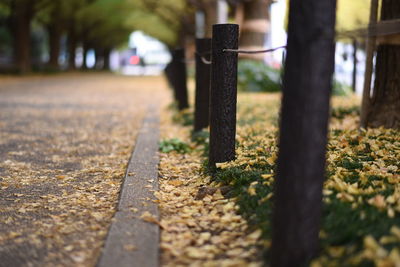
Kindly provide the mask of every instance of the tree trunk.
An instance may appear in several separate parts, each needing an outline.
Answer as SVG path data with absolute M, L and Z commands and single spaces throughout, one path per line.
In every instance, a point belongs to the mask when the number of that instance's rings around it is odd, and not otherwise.
M 88 69 L 87 60 L 87 54 L 89 50 L 89 44 L 85 41 L 83 41 L 83 61 L 82 68 L 83 70 L 87 70 Z
M 217 0 L 208 0 L 204 3 L 205 23 L 205 37 L 210 38 L 212 37 L 212 25 L 217 23 Z
M 378 127 L 382 126 L 386 128 L 400 128 L 400 45 L 379 45 L 377 51 L 375 81 L 367 119 L 367 127 Z M 383 0 L 381 12 L 381 20 L 400 19 L 400 6 L 397 0 Z
M 31 53 L 30 49 L 31 37 L 31 31 L 30 26 L 33 15 L 33 1 L 23 1 L 19 0 L 14 2 L 13 9 L 13 19 L 15 27 L 13 31 L 14 37 L 14 61 L 19 72 L 22 73 L 28 73 L 31 69 Z
M 56 23 L 52 23 L 49 27 L 48 31 L 49 33 L 49 47 L 50 51 L 49 66 L 54 69 L 58 69 L 59 67 L 58 61 L 60 52 L 61 31 Z
M 244 13 L 243 22 L 240 39 L 240 48 L 245 49 L 263 49 L 267 33 L 270 32 L 270 19 L 269 8 L 270 0 L 254 0 L 252 1 L 245 1 L 243 4 L 243 9 Z M 241 57 L 244 58 L 248 58 L 258 60 L 263 60 L 265 55 L 263 54 L 242 54 Z
M 109 71 L 110 69 L 110 58 L 111 50 L 110 48 L 107 48 L 103 49 L 103 70 Z
M 103 69 L 104 62 L 103 61 L 102 54 L 103 56 L 103 49 L 95 48 L 95 63 L 94 67 L 96 70 L 100 70 Z
M 76 53 L 77 43 L 75 31 L 73 27 L 74 26 L 71 26 L 68 32 L 68 68 L 71 70 L 75 70 L 76 68 L 75 60 L 76 56 Z
M 244 6 L 242 2 L 238 2 L 235 7 L 235 21 L 239 26 L 239 35 L 241 35 L 242 28 L 243 24 L 244 16 Z
M 322 203 L 322 191 L 324 179 L 330 96 L 334 66 L 335 45 L 334 41 L 336 9 L 336 0 L 291 0 L 289 16 L 287 58 L 284 71 L 279 143 L 279 152 L 277 166 L 277 175 L 274 187 L 275 206 L 273 211 L 272 230 L 271 267 L 309 266 L 309 261 L 318 254 L 318 240 Z

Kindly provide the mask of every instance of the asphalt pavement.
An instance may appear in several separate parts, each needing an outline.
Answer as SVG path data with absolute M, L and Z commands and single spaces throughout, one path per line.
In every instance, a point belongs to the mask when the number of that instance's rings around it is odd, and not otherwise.
M 150 106 L 162 106 L 169 98 L 163 79 L 158 77 L 130 77 L 107 74 L 63 74 L 65 75 L 24 77 L 0 77 L 0 266 L 93 266 L 98 263 L 110 227 L 117 210 L 121 185 L 128 174 L 126 170 L 134 148 L 137 135 L 142 127 Z M 136 251 L 136 246 L 128 244 L 123 248 L 127 251 Z M 137 179 L 149 179 L 149 177 L 137 177 Z M 155 142 L 158 137 L 154 137 L 151 142 Z

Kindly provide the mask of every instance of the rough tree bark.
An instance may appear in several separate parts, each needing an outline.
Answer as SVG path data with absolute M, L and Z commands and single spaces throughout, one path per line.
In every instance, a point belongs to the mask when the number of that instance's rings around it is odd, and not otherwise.
M 255 0 L 251 1 L 243 1 L 243 21 L 241 30 L 240 43 L 240 48 L 245 49 L 262 49 L 264 46 L 266 35 L 270 30 L 270 21 L 269 6 L 272 0 Z M 243 54 L 239 56 L 242 58 L 249 58 L 259 60 L 263 60 L 264 54 Z
M 377 51 L 375 80 L 374 87 L 367 116 L 367 127 L 378 127 L 382 126 L 386 128 L 400 128 L 400 45 L 379 45 Z M 381 20 L 400 19 L 400 4 L 398 0 L 383 0 L 382 3 L 381 16 Z

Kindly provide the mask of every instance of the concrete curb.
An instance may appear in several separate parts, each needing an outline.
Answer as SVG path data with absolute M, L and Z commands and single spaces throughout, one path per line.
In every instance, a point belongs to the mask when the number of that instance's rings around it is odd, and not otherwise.
M 105 245 L 97 265 L 99 267 L 107 267 L 114 266 L 123 267 L 127 266 L 134 267 L 159 267 L 159 226 L 155 224 L 147 222 L 139 218 L 144 212 L 148 212 L 158 219 L 159 217 L 158 206 L 151 200 L 155 200 L 153 192 L 158 190 L 158 165 L 159 161 L 158 150 L 159 128 L 159 111 L 157 105 L 149 106 L 147 115 L 144 119 L 142 127 L 138 134 L 135 147 L 127 168 L 124 181 L 121 190 L 118 207 L 108 234 Z

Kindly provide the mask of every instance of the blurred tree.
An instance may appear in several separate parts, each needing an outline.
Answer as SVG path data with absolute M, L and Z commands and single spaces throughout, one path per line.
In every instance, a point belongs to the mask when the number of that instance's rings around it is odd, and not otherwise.
M 31 71 L 31 24 L 36 14 L 46 6 L 50 0 L 0 0 L 0 6 L 2 9 L 6 8 L 10 10 L 8 20 L 8 26 L 12 36 L 12 47 L 14 64 L 19 73 L 25 73 Z
M 244 0 L 238 5 L 242 5 L 243 11 L 243 22 L 241 28 L 240 42 L 239 45 L 242 49 L 253 49 L 255 50 L 263 48 L 265 43 L 267 34 L 270 32 L 270 16 L 269 7 L 273 0 Z M 264 58 L 264 54 L 253 54 L 249 55 L 243 54 L 242 57 L 262 61 Z
M 11 9 L 10 19 L 12 27 L 11 29 L 13 37 L 13 47 L 14 61 L 17 68 L 20 73 L 25 73 L 31 71 L 31 61 L 30 40 L 31 30 L 30 25 L 35 13 L 35 5 L 37 1 L 33 0 L 9 0 L 8 3 Z
M 67 34 L 68 55 L 70 68 L 75 68 L 75 54 L 78 43 L 81 42 L 86 52 L 90 47 L 97 51 L 98 57 L 104 61 L 104 66 L 108 68 L 109 62 L 108 57 L 112 48 L 119 45 L 128 39 L 129 34 L 134 28 L 126 22 L 129 16 L 131 4 L 129 0 L 70 0 L 66 1 L 60 0 L 0 0 L 0 20 L 8 21 L 9 28 L 12 33 L 14 60 L 20 72 L 28 72 L 31 67 L 31 23 L 34 19 L 43 25 L 47 29 L 49 38 L 49 65 L 53 68 L 58 68 L 58 60 L 60 53 L 60 41 L 63 34 Z M 4 14 L 8 14 L 6 18 Z
M 400 128 L 400 64 L 400 45 L 384 44 L 378 46 L 377 50 L 376 63 L 375 82 L 368 110 L 366 112 L 366 125 L 370 127 L 378 127 L 382 126 L 388 128 Z M 400 19 L 400 2 L 397 0 L 382 0 L 381 16 L 381 20 L 385 20 Z
M 235 15 L 235 21 L 240 27 L 240 47 L 247 49 L 259 49 L 264 47 L 266 36 L 270 29 L 270 21 L 269 6 L 274 0 L 226 0 L 230 8 L 230 15 Z M 189 0 L 189 3 L 198 10 L 204 13 L 205 19 L 205 37 L 211 37 L 212 33 L 212 25 L 218 22 L 218 13 L 217 15 L 218 0 Z M 263 54 L 254 54 L 252 55 L 240 55 L 242 57 L 259 60 L 263 60 L 264 56 Z
M 10 6 L 6 4 L 2 1 L 0 0 L 0 56 L 7 57 L 11 55 L 12 51 L 11 46 L 12 48 L 12 38 L 10 28 L 10 15 L 11 11 Z
M 76 29 L 82 38 L 84 49 L 84 54 L 90 48 L 95 49 L 96 61 L 97 61 L 96 65 L 98 68 L 109 69 L 109 58 L 111 50 L 116 47 L 127 41 L 130 34 L 135 28 L 127 22 L 129 15 L 132 11 L 130 4 L 124 0 L 97 0 L 83 7 L 77 14 L 76 18 L 79 22 L 80 28 Z
M 69 14 L 64 11 L 69 2 L 60 0 L 44 0 L 42 7 L 38 12 L 37 16 L 37 20 L 44 25 L 47 30 L 48 34 L 49 48 L 49 60 L 48 65 L 53 69 L 58 69 L 59 66 L 58 61 L 60 53 L 60 47 L 62 34 L 64 33 L 66 21 Z
M 212 25 L 217 23 L 218 18 L 217 17 L 217 5 L 218 0 L 189 0 L 189 4 L 194 7 L 197 9 L 195 10 L 202 12 L 204 15 L 205 21 L 204 30 L 205 36 L 203 37 L 210 38 L 212 37 Z
M 127 20 L 127 24 L 134 28 L 154 37 L 165 43 L 168 47 L 172 48 L 178 45 L 183 45 L 186 34 L 194 34 L 193 17 L 193 11 L 190 6 L 186 2 L 185 0 L 127 0 L 131 7 L 132 11 Z
M 88 4 L 88 0 L 68 0 L 69 4 L 66 11 L 69 15 L 69 19 L 66 26 L 67 36 L 67 41 L 68 63 L 68 68 L 73 71 L 76 67 L 75 61 L 76 57 L 76 52 L 79 40 L 79 36 L 80 30 L 79 25 L 81 25 L 77 15 L 80 11 L 82 9 Z

